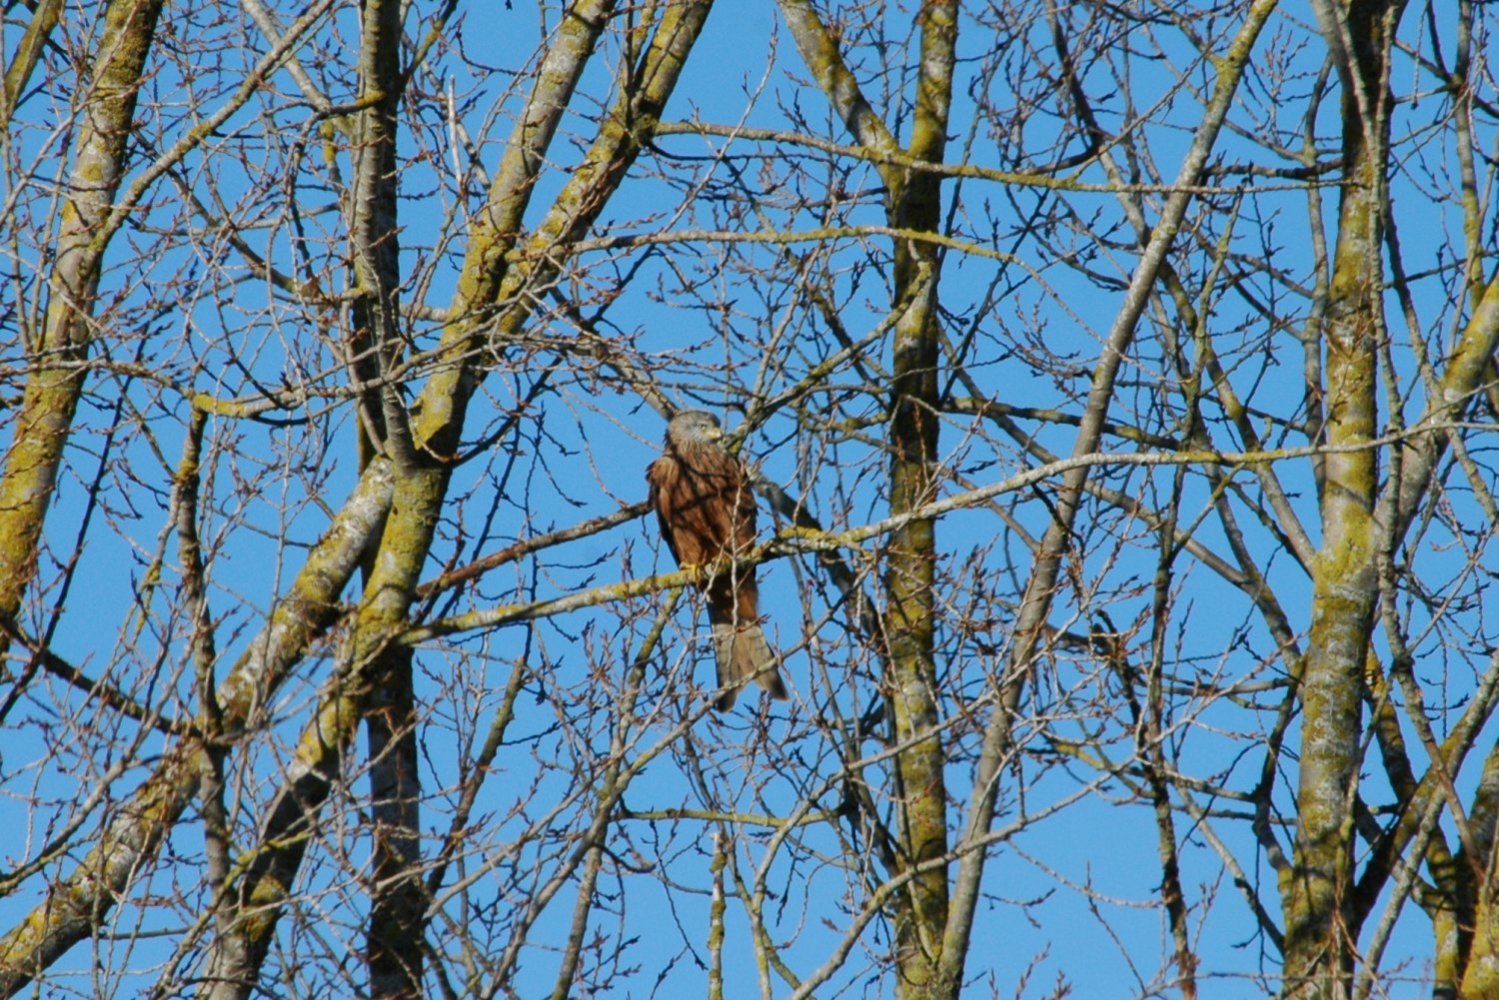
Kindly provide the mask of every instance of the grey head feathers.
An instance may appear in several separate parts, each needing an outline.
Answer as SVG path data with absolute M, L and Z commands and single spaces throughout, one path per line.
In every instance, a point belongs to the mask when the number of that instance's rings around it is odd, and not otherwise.
M 723 432 L 717 418 L 709 412 L 696 410 L 680 412 L 669 421 L 666 432 L 666 441 L 668 445 L 677 446 L 712 443 L 722 439 Z

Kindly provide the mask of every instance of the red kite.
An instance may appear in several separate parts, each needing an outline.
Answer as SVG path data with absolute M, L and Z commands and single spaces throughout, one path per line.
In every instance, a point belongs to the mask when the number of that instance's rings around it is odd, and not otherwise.
M 728 555 L 737 555 L 752 549 L 756 535 L 756 506 L 744 465 L 720 445 L 723 433 L 716 418 L 707 412 L 691 411 L 678 414 L 667 425 L 665 454 L 650 465 L 645 474 L 664 539 L 681 567 L 705 567 Z M 733 707 L 740 687 L 753 677 L 774 697 L 784 699 L 788 695 L 777 668 L 777 660 L 759 624 L 755 567 L 731 565 L 721 569 L 703 586 L 716 652 L 718 683 L 724 689 L 715 706 L 722 712 Z

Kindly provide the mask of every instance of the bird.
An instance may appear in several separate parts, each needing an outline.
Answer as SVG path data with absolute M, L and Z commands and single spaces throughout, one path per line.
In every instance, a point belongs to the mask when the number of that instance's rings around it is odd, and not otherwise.
M 739 556 L 753 548 L 756 536 L 756 507 L 746 466 L 722 446 L 723 430 L 713 414 L 697 410 L 678 413 L 667 424 L 664 453 L 647 467 L 646 477 L 663 538 L 681 568 L 707 567 L 727 556 Z M 785 699 L 788 695 L 778 668 L 778 658 L 767 642 L 759 620 L 756 567 L 733 564 L 719 569 L 702 584 L 715 650 L 720 693 L 714 707 L 725 712 L 734 706 L 740 689 L 753 678 L 774 698 Z

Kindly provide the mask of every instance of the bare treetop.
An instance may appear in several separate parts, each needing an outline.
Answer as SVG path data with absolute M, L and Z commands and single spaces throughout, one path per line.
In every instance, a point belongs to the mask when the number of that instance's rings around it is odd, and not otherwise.
M 0 978 L 0 996 L 1126 996 L 1344 998 L 1499 995 L 1494 554 L 1499 273 L 1495 268 L 1495 5 L 1387 0 L 1191 4 L 932 0 L 918 4 L 664 2 L 165 4 L 152 0 L 41 1 L 9 7 L 3 26 L 0 359 Z

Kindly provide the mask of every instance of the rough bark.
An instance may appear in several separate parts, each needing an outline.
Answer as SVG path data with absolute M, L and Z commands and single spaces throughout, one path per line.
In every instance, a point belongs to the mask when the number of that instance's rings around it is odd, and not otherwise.
M 403 399 L 394 371 L 405 351 L 398 293 L 402 280 L 399 250 L 398 117 L 406 77 L 400 64 L 404 6 L 396 0 L 369 0 L 361 5 L 361 52 L 358 66 L 362 113 L 358 118 L 354 147 L 355 170 L 349 207 L 352 272 L 355 290 L 352 371 L 357 383 L 374 387 L 361 394 L 360 440 L 364 451 L 386 454 L 403 473 L 417 466 Z M 372 853 L 369 922 L 365 947 L 371 997 L 414 1000 L 422 995 L 426 902 L 420 863 L 420 783 L 411 649 L 397 646 L 370 652 L 369 694 L 364 721 L 368 748 Z M 381 561 L 365 569 L 365 589 L 397 590 L 391 581 L 377 579 Z M 422 566 L 418 555 L 413 566 L 405 566 L 400 586 L 412 585 Z M 396 627 L 392 621 L 373 624 L 384 635 Z M 397 623 L 406 609 L 389 609 Z M 418 551 L 425 553 L 430 537 Z
M 897 746 L 895 769 L 899 805 L 897 867 L 890 877 L 910 876 L 903 891 L 893 897 L 898 991 L 909 998 L 957 996 L 958 982 L 942 977 L 943 934 L 948 922 L 947 817 L 944 746 L 938 733 L 940 712 L 934 644 L 938 616 L 934 584 L 937 566 L 936 519 L 917 517 L 892 534 L 885 556 L 887 688 Z M 954 1 L 924 4 L 919 17 L 921 54 L 910 146 L 903 151 L 860 90 L 824 20 L 804 0 L 783 0 L 781 6 L 803 59 L 855 141 L 879 161 L 887 189 L 885 210 L 891 228 L 938 234 L 941 228 L 941 176 L 888 162 L 894 153 L 914 162 L 940 164 L 943 160 L 954 67 L 958 6 Z M 941 337 L 938 316 L 941 255 L 935 242 L 897 239 L 893 263 L 894 324 L 889 439 L 890 510 L 893 515 L 908 513 L 935 499 L 939 436 L 938 373 Z
M 108 239 L 99 239 L 124 176 L 137 97 L 163 5 L 162 0 L 114 0 L 108 6 L 90 78 L 49 279 L 46 311 L 40 338 L 26 351 L 29 374 L 0 477 L 0 620 L 14 620 L 36 572 L 42 532 L 77 406 L 85 385 L 86 363 L 96 334 L 91 321 Z M 47 12 L 55 19 L 56 9 L 43 5 L 32 26 L 45 35 Z M 0 658 L 9 641 L 0 633 Z M 15 63 L 6 77 L 21 70 L 24 62 Z M 19 87 L 24 77 L 18 74 L 14 85 Z
M 899 834 L 902 866 L 919 870 L 896 900 L 895 921 L 899 995 L 914 998 L 957 997 L 960 983 L 942 979 L 942 935 L 948 920 L 948 871 L 942 861 L 948 850 L 946 752 L 938 732 L 941 713 L 934 646 L 939 614 L 934 586 L 938 556 L 935 518 L 912 519 L 891 536 L 885 562 L 890 697 L 895 739 L 902 748 L 896 759 L 897 788 L 902 812 Z M 941 256 L 935 244 L 897 241 L 894 265 L 894 298 L 906 305 L 894 327 L 889 443 L 890 513 L 908 513 L 935 498 L 939 439 L 938 371 L 941 336 L 938 315 Z M 957 4 L 929 3 L 920 11 L 921 59 L 909 156 L 921 162 L 941 163 L 944 153 L 955 56 Z M 891 226 L 934 233 L 941 229 L 941 177 L 933 173 L 911 172 L 889 187 L 888 209 Z
M 1319 3 L 1319 22 L 1338 63 L 1342 82 L 1343 152 L 1347 183 L 1341 189 L 1338 234 L 1324 324 L 1325 440 L 1335 450 L 1326 456 L 1322 512 L 1322 543 L 1313 564 L 1313 607 L 1301 691 L 1301 737 L 1296 834 L 1292 866 L 1282 890 L 1285 912 L 1285 996 L 1320 1000 L 1348 995 L 1359 932 L 1359 916 L 1353 906 L 1354 810 L 1360 768 L 1364 671 L 1378 590 L 1376 566 L 1380 542 L 1374 518 L 1378 475 L 1377 452 L 1367 444 L 1376 436 L 1378 420 L 1378 350 L 1386 335 L 1382 302 L 1386 154 L 1390 104 L 1387 81 L 1390 48 L 1401 2 Z

